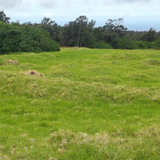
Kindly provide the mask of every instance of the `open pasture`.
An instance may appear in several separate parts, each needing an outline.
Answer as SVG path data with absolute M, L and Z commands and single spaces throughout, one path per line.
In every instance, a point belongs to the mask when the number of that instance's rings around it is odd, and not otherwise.
M 25 53 L 18 53 L 0 56 L 0 159 L 26 159 L 53 160 L 84 159 L 92 159 L 100 160 L 104 159 L 117 160 L 123 159 L 134 160 L 160 159 L 160 50 L 114 50 L 78 48 L 61 48 L 61 52 Z

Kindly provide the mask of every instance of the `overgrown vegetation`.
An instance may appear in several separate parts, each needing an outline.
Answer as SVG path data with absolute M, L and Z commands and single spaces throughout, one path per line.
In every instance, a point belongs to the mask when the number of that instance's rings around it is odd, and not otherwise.
M 8 18 L 5 18 L 5 15 L 3 15 L 3 16 L 1 19 L 1 15 L 0 17 L 0 54 L 5 54 L 19 51 L 19 52 L 23 51 L 28 52 L 33 52 L 52 51 L 59 51 L 60 49 L 60 45 L 56 43 L 56 42 L 52 40 L 48 32 L 38 26 L 37 27 L 33 27 L 26 25 L 21 25 L 17 23 L 8 24 Z M 3 18 L 4 19 L 3 23 L 1 20 Z M 7 23 L 5 20 L 6 19 L 7 19 Z
M 0 159 L 82 159 L 143 159 L 151 159 L 160 160 L 160 147 L 159 143 L 160 127 L 159 123 L 160 103 L 160 51 L 156 50 L 133 50 L 89 49 L 74 47 L 72 48 L 61 48 L 61 52 L 44 52 L 39 54 L 19 52 L 12 54 L 0 56 L 0 95 L 1 99 L 0 104 Z
M 110 48 L 119 49 L 160 49 L 160 32 L 156 32 L 153 28 L 150 28 L 148 32 L 144 31 L 140 32 L 136 31 L 129 31 L 126 27 L 122 25 L 124 20 L 123 18 L 115 19 L 109 19 L 103 26 L 99 27 L 95 27 L 96 21 L 92 20 L 90 22 L 86 16 L 80 16 L 73 21 L 69 22 L 63 26 L 58 25 L 57 23 L 49 18 L 44 17 L 40 23 L 34 23 L 28 22 L 21 24 L 17 22 L 9 23 L 10 18 L 6 16 L 3 10 L 0 14 L 0 21 L 4 22 L 0 24 L 0 40 L 1 44 L 0 49 L 0 54 L 3 54 L 11 52 L 22 51 L 28 52 L 33 51 L 31 52 L 52 51 L 57 51 L 61 48 L 59 46 L 79 47 L 83 47 L 105 49 L 112 49 Z

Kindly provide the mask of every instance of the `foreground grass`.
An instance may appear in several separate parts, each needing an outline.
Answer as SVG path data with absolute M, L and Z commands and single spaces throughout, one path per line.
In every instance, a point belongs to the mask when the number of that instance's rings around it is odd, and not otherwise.
M 37 54 L 33 53 L 19 53 L 12 55 L 6 55 L 0 56 L 0 94 L 1 98 L 0 105 L 0 159 L 156 159 L 160 159 L 160 127 L 159 123 L 160 119 L 160 82 L 160 51 L 150 50 L 100 50 L 69 48 L 64 48 L 59 52 L 49 52 Z M 6 61 L 13 59 L 17 61 L 18 65 L 11 64 Z M 33 71 L 36 75 L 30 75 Z

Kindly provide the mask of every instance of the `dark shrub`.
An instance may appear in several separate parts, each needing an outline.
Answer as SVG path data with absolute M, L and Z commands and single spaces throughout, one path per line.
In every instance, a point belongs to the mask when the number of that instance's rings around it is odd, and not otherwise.
M 132 39 L 124 37 L 120 39 L 118 46 L 119 49 L 136 49 L 137 47 L 137 46 L 136 42 Z
M 110 46 L 112 45 L 103 41 L 99 41 L 94 43 L 90 46 L 90 48 L 94 48 L 105 49 L 112 49 L 114 47 Z
M 33 27 L 25 25 L 23 25 L 23 26 L 17 23 L 8 24 L 3 22 L 0 22 L 0 54 L 6 54 L 10 52 L 15 52 L 19 51 L 32 52 L 51 51 L 59 51 L 60 49 L 60 45 L 59 45 L 54 41 L 51 38 L 48 32 L 43 29 L 39 27 Z
M 147 42 L 143 41 L 138 41 L 136 42 L 138 46 L 138 49 L 147 49 L 148 47 Z

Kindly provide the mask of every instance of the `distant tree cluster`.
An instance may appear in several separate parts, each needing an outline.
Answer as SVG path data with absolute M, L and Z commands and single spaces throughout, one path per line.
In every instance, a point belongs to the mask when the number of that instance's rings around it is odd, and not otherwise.
M 6 16 L 3 10 L 0 14 L 0 54 L 19 51 L 33 52 L 50 51 L 56 51 L 60 50 L 60 46 L 68 46 L 72 47 L 75 46 L 79 47 L 100 48 L 112 49 L 110 48 L 118 49 L 143 49 L 152 48 L 156 49 L 160 48 L 160 32 L 156 32 L 152 27 L 148 32 L 144 31 L 140 32 L 136 31 L 130 31 L 122 25 L 123 21 L 123 18 L 115 19 L 110 19 L 106 22 L 104 26 L 100 27 L 95 27 L 95 20 L 88 21 L 88 18 L 85 16 L 80 16 L 74 21 L 69 22 L 63 26 L 58 25 L 55 21 L 53 21 L 49 18 L 44 17 L 40 23 L 35 23 L 27 22 L 20 25 L 18 21 L 13 23 L 9 22 L 10 18 Z
M 3 13 L 5 12 L 0 12 L 0 54 L 6 54 L 12 52 L 24 51 L 25 52 L 32 52 L 51 51 L 59 51 L 60 49 L 60 45 L 52 39 L 49 33 L 40 26 L 33 27 L 27 24 L 20 25 L 19 23 L 9 23 L 9 18 Z

